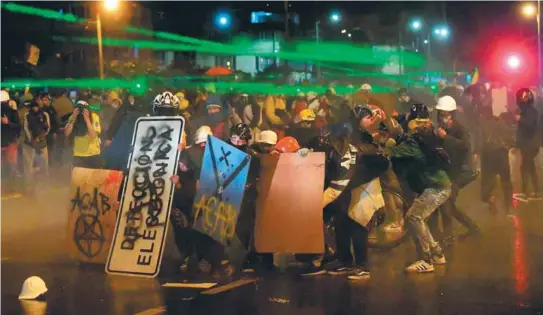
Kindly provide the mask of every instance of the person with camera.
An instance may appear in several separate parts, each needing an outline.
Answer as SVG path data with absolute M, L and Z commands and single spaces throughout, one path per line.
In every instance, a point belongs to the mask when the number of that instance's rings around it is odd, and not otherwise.
M 24 164 L 24 171 L 27 184 L 31 185 L 33 182 L 33 177 L 35 172 L 34 165 L 34 161 L 37 154 L 40 159 L 40 163 L 44 170 L 45 175 L 48 177 L 49 174 L 48 169 L 49 164 L 48 161 L 47 138 L 51 125 L 49 115 L 41 109 L 38 103 L 34 100 L 31 100 L 24 103 L 29 109 L 23 118 L 23 126 L 25 137 L 24 145 L 22 149 Z
M 73 134 L 73 166 L 86 168 L 97 169 L 102 168 L 102 163 L 100 145 L 100 140 L 99 136 L 101 132 L 101 128 L 99 114 L 92 112 L 89 108 L 89 104 L 85 101 L 81 100 L 77 102 L 76 107 L 73 111 L 64 130 L 65 136 L 68 137 Z

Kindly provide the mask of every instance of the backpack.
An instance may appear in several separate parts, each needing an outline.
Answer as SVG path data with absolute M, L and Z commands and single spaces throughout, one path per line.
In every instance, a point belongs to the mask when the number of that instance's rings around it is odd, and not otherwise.
M 412 136 L 419 146 L 425 157 L 429 165 L 433 165 L 445 170 L 448 170 L 451 163 L 450 157 L 449 156 L 443 147 L 443 143 L 434 133 L 432 129 L 428 128 L 424 128 L 424 129 L 416 133 Z

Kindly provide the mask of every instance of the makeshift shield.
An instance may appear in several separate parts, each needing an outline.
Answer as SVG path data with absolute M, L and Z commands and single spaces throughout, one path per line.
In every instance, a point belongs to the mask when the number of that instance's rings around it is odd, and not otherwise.
M 75 167 L 72 172 L 72 191 L 68 216 L 68 232 L 69 246 L 71 255 L 81 262 L 90 263 L 105 263 L 113 237 L 116 219 L 119 206 L 117 199 L 122 179 L 122 172 L 117 171 L 81 168 Z
M 127 179 L 124 184 L 120 213 L 117 220 L 115 234 L 106 267 L 106 273 L 150 277 L 155 277 L 159 273 L 169 221 L 174 190 L 174 186 L 169 178 L 177 172 L 179 156 L 178 146 L 181 140 L 185 121 L 182 117 L 175 117 L 144 117 L 137 120 L 132 142 L 133 150 L 129 159 Z
M 194 214 L 194 229 L 209 236 L 225 246 L 230 246 L 235 237 L 236 226 L 242 203 L 251 159 L 249 155 L 226 143 L 210 135 L 207 141 L 202 164 L 199 187 L 193 207 Z
M 323 208 L 322 204 L 324 183 L 324 153 L 311 153 L 304 158 L 292 152 L 292 154 L 286 154 L 263 156 L 261 160 L 261 174 L 260 178 L 255 229 L 255 245 L 257 252 L 290 253 L 324 253 Z

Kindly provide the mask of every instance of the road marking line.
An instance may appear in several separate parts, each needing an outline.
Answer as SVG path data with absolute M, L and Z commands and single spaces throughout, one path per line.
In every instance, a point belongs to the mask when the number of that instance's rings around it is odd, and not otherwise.
M 242 280 L 238 280 L 228 284 L 204 291 L 200 294 L 208 295 L 212 295 L 223 292 L 251 283 L 256 282 L 256 279 L 244 279 Z
M 166 307 L 165 306 L 161 306 L 159 307 L 153 308 L 145 310 L 141 312 L 136 313 L 133 315 L 154 315 L 161 314 L 167 311 Z
M 217 285 L 217 283 L 165 283 L 161 286 L 163 287 L 180 288 L 195 288 L 208 289 Z

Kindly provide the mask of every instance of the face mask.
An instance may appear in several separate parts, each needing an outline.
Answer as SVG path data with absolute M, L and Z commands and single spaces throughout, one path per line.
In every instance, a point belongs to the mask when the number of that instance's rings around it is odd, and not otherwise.
M 221 112 L 217 112 L 212 114 L 208 113 L 207 118 L 208 123 L 211 125 L 215 125 L 219 123 L 223 120 L 223 116 Z
M 441 124 L 445 126 L 449 126 L 450 122 L 451 122 L 452 118 L 451 116 L 447 117 L 441 117 L 440 120 Z
M 236 135 L 232 135 L 230 141 L 234 146 L 239 147 L 246 145 L 247 143 L 246 141 L 241 139 L 240 137 Z

